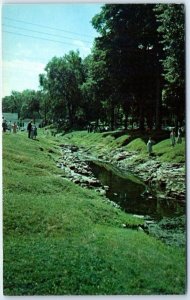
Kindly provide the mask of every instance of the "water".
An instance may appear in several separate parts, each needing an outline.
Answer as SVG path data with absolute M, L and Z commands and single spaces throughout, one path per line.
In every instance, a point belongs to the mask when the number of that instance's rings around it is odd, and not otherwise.
M 105 167 L 107 165 L 101 165 L 100 163 L 90 162 L 89 164 L 95 177 L 98 178 L 102 185 L 109 187 L 106 193 L 107 198 L 116 203 L 120 205 L 120 206 L 125 212 L 138 215 L 149 216 L 155 219 L 159 220 L 165 217 L 173 217 L 185 214 L 184 213 L 184 207 L 179 204 L 178 202 L 165 199 L 161 200 L 157 199 L 156 195 L 146 193 L 147 187 L 142 183 L 137 183 L 136 177 L 131 177 L 131 176 L 124 178 L 120 176 L 110 169 Z

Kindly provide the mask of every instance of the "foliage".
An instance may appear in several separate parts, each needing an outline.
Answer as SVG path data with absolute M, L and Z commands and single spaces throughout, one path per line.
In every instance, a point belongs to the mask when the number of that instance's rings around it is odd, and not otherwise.
M 82 107 L 84 112 L 85 118 L 86 123 L 88 123 L 95 120 L 97 124 L 99 120 L 103 121 L 105 113 L 102 107 L 99 91 L 100 89 L 101 77 L 99 72 L 98 71 L 99 65 L 101 65 L 102 61 L 97 60 L 97 62 L 92 55 L 90 55 L 84 59 L 83 63 L 85 74 L 85 80 L 81 86 L 81 90 L 83 98 L 83 102 Z
M 176 127 L 185 125 L 185 43 L 184 39 L 185 33 L 185 16 L 183 4 L 106 4 L 102 6 L 101 12 L 93 17 L 92 22 L 93 27 L 97 30 L 98 36 L 95 40 L 90 55 L 83 59 L 80 56 L 78 51 L 71 51 L 62 57 L 53 57 L 46 66 L 43 74 L 39 74 L 40 92 L 31 91 L 15 92 L 3 99 L 3 111 L 18 112 L 19 117 L 31 117 L 37 113 L 42 115 L 45 124 L 54 122 L 59 132 L 75 129 L 83 129 L 93 122 L 96 126 L 102 124 L 112 130 L 119 128 L 161 129 L 163 124 Z
M 174 124 L 180 122 L 180 126 L 182 126 L 182 122 L 184 119 L 185 93 L 185 30 L 184 32 L 185 23 L 184 4 L 168 4 L 170 5 L 162 4 L 158 4 L 155 9 L 159 26 L 158 31 L 160 34 L 160 41 L 163 46 L 164 54 L 162 62 L 163 68 L 163 75 L 166 82 L 165 91 L 165 104 L 169 109 L 169 111 L 174 113 L 176 117 L 176 120 Z
M 3 98 L 2 107 L 3 112 L 16 112 L 18 113 L 18 117 L 22 119 L 27 118 L 35 118 L 40 116 L 40 106 L 41 94 L 39 91 L 37 92 L 33 90 L 24 90 L 23 92 L 19 92 L 13 91 L 12 92 L 11 96 L 7 96 Z
M 80 107 L 81 103 L 81 93 L 80 86 L 83 81 L 83 71 L 82 62 L 78 52 L 71 51 L 71 52 L 63 57 L 59 58 L 55 57 L 48 63 L 45 69 L 46 73 L 40 75 L 40 82 L 44 90 L 48 93 L 50 101 L 50 108 L 52 117 L 55 122 L 59 121 L 68 120 L 70 127 L 73 127 L 75 123 L 77 115 L 76 114 Z
M 155 115 L 155 106 L 157 107 L 160 101 L 160 92 L 158 95 L 157 88 L 160 80 L 159 67 L 159 61 L 160 49 L 157 37 L 157 28 L 155 15 L 153 9 L 154 5 L 136 5 L 130 4 L 126 5 L 118 4 L 111 5 L 107 4 L 102 9 L 101 13 L 95 16 L 92 21 L 93 24 L 101 36 L 96 39 L 96 48 L 100 53 L 104 53 L 105 68 L 106 68 L 102 93 L 108 90 L 107 100 L 109 100 L 112 112 L 111 117 L 111 122 L 115 123 L 115 111 L 118 105 L 122 107 L 123 112 L 125 116 L 125 126 L 127 128 L 128 118 L 131 114 L 133 123 L 135 118 L 139 119 L 141 128 L 144 128 L 144 118 L 147 117 L 147 122 L 149 127 L 153 126 Z M 143 14 L 144 18 L 139 17 Z

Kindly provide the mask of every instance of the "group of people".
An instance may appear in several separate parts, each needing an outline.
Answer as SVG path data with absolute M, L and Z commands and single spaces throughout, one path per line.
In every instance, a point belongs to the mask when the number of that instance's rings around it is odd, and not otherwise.
M 152 148 L 154 143 L 155 143 L 150 136 L 149 139 L 147 143 L 147 150 L 150 156 L 152 153 Z M 172 145 L 174 147 L 176 143 L 176 137 L 174 129 L 172 129 L 170 135 L 171 146 Z M 182 130 L 179 126 L 178 130 L 177 141 L 178 144 L 180 144 L 182 143 Z
M 10 132 L 16 133 L 18 129 L 17 123 L 15 121 L 12 125 L 12 123 L 10 120 L 7 124 L 7 122 L 4 118 L 3 116 L 2 126 L 3 130 L 3 132 L 6 132 L 8 130 Z
M 30 121 L 27 126 L 28 136 L 28 138 L 35 139 L 36 139 L 37 135 L 37 128 L 35 124 L 32 124 L 32 121 Z
M 15 133 L 19 130 L 19 127 L 15 121 L 12 125 L 11 121 L 9 122 L 6 121 L 4 117 L 3 116 L 2 124 L 2 128 L 3 132 L 7 132 L 7 131 Z M 28 136 L 28 138 L 35 139 L 36 139 L 37 135 L 37 128 L 35 124 L 32 124 L 32 121 L 30 121 L 27 126 Z
M 171 145 L 174 147 L 176 143 L 176 138 L 174 129 L 173 128 L 170 134 Z M 177 141 L 177 143 L 180 144 L 182 143 L 182 130 L 180 127 L 178 130 Z

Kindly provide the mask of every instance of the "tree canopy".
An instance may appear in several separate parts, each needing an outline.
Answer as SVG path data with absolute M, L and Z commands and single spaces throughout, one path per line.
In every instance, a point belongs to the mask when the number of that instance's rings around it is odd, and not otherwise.
M 129 128 L 135 125 L 141 129 L 150 128 L 160 129 L 166 122 L 172 126 L 183 125 L 185 118 L 185 13 L 183 4 L 107 4 L 102 7 L 101 12 L 93 17 L 92 24 L 99 34 L 95 40 L 90 55 L 82 59 L 78 51 L 72 51 L 62 57 L 53 57 L 46 66 L 43 74 L 39 75 L 41 91 L 32 91 L 28 90 L 21 93 L 13 91 L 11 96 L 3 98 L 3 111 L 17 111 L 20 117 L 31 116 L 37 112 L 45 119 L 45 123 L 56 122 L 60 124 L 67 124 L 67 128 L 83 128 L 91 122 L 107 124 L 111 129 L 122 126 Z

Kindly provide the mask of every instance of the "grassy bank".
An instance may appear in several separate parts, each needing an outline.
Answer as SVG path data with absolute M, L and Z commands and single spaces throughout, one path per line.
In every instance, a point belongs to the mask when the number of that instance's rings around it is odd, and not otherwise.
M 93 152 L 97 154 L 106 154 L 115 149 L 119 148 L 123 150 L 130 151 L 134 151 L 140 156 L 136 158 L 147 159 L 148 157 L 147 148 L 146 144 L 148 141 L 148 135 L 140 132 L 135 132 L 121 133 L 117 132 L 103 133 L 88 133 L 85 131 L 80 131 L 67 134 L 63 137 L 64 142 L 69 143 L 73 143 L 77 145 L 83 146 Z M 153 139 L 155 143 L 153 147 L 153 154 L 160 162 L 179 163 L 185 163 L 185 138 L 183 138 L 181 144 L 177 144 L 172 148 L 170 140 L 167 136 L 168 134 L 164 132 L 162 133 L 153 133 Z
M 91 190 L 83 189 L 61 177 L 62 171 L 56 167 L 56 160 L 60 155 L 58 145 L 64 141 L 79 143 L 89 147 L 96 145 L 97 151 L 103 147 L 108 150 L 121 144 L 126 137 L 120 137 L 120 143 L 110 136 L 106 137 L 106 144 L 100 134 L 90 135 L 86 141 L 81 133 L 66 138 L 46 137 L 40 134 L 38 141 L 28 139 L 26 133 L 4 134 L 3 139 L 3 205 L 4 247 L 4 295 L 124 295 L 145 294 L 149 295 L 166 294 L 185 294 L 186 276 L 185 249 L 180 249 L 168 246 L 140 231 L 122 228 L 122 224 L 138 225 L 140 220 L 115 208 L 102 196 Z

